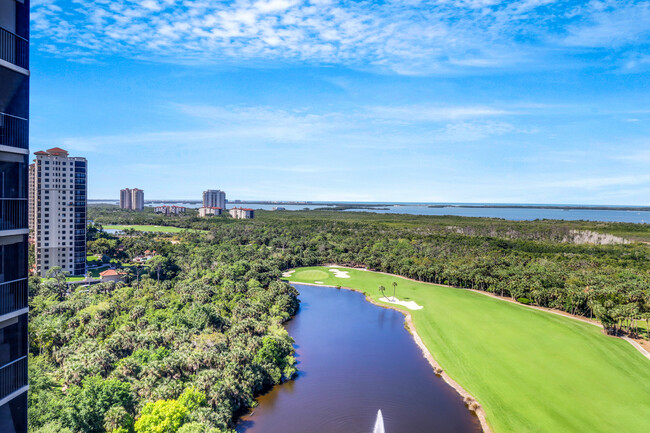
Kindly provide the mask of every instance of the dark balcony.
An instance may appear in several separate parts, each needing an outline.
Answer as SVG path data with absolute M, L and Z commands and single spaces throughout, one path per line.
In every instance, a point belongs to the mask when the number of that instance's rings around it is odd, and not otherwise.
M 21 280 L 13 281 L 4 283 L 0 283 L 0 315 L 8 314 L 8 313 L 28 307 L 28 282 L 26 278 Z
M 29 69 L 29 42 L 25 39 L 17 35 L 2 28 L 0 28 L 0 59 L 4 60 L 24 69 Z
M 0 145 L 10 146 L 23 149 L 28 149 L 28 137 L 29 133 L 28 126 L 28 120 L 20 117 L 9 115 L 4 113 L 0 113 Z
M 0 399 L 1 399 L 27 385 L 27 355 L 12 362 L 0 367 Z
M 6 230 L 23 229 L 28 228 L 28 203 L 27 199 L 0 199 L 0 230 Z

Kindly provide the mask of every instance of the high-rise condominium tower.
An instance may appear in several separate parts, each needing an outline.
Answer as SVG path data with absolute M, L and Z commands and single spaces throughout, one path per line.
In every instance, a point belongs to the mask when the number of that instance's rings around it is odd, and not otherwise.
M 0 246 L 0 433 L 27 433 L 27 391 L 28 387 L 27 368 L 28 342 L 27 337 L 28 289 L 27 279 L 28 265 L 28 174 L 29 62 L 29 0 L 0 0 Z
M 225 209 L 226 205 L 226 195 L 224 191 L 218 190 L 208 190 L 203 192 L 203 207 L 217 207 Z
M 130 204 L 132 203 L 131 198 L 131 191 L 128 187 L 124 189 L 120 190 L 120 208 L 125 209 L 131 209 L 132 205 Z
M 34 231 L 36 260 L 36 272 L 44 277 L 48 270 L 57 266 L 73 275 L 84 275 L 86 271 L 86 214 L 87 192 L 87 162 L 85 158 L 68 156 L 68 152 L 59 148 L 53 148 L 46 151 L 35 152 L 35 182 L 36 186 L 34 199 L 35 223 Z
M 137 188 L 132 189 L 127 188 L 120 190 L 120 207 L 123 209 L 128 209 L 140 211 L 144 210 L 144 191 Z
M 142 211 L 144 208 L 144 191 L 140 189 L 136 188 L 135 188 L 131 190 L 131 202 L 132 208 L 133 210 Z

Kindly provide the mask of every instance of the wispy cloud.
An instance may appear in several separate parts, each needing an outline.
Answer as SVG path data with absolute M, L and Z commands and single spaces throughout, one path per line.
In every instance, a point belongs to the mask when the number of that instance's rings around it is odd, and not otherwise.
M 170 104 L 164 108 L 170 108 L 181 116 L 177 127 L 162 131 L 157 131 L 104 135 L 64 137 L 57 140 L 57 145 L 70 150 L 88 152 L 111 152 L 117 147 L 135 146 L 162 149 L 174 149 L 181 144 L 185 148 L 227 148 L 234 145 L 241 147 L 260 148 L 271 144 L 298 148 L 316 144 L 333 148 L 397 149 L 404 148 L 415 149 L 433 144 L 467 142 L 513 133 L 530 133 L 535 131 L 519 127 L 501 118 L 515 115 L 516 111 L 495 107 L 471 106 L 372 106 L 346 112 L 329 111 L 323 113 L 306 107 L 287 110 L 262 106 L 220 106 L 181 104 Z M 51 143 L 51 136 L 44 140 L 37 136 L 32 141 L 37 148 L 42 140 Z M 198 123 L 192 130 L 186 125 Z
M 205 0 L 33 0 L 32 5 L 33 34 L 37 49 L 74 60 L 87 62 L 113 55 L 158 61 L 197 64 L 232 64 L 249 66 L 270 61 L 315 64 L 341 64 L 354 67 L 375 67 L 403 74 L 418 75 L 449 71 L 506 68 L 516 65 L 542 65 L 561 48 L 568 46 L 584 48 L 638 46 L 647 42 L 650 19 L 647 2 L 621 1 L 590 1 L 568 10 L 565 2 L 550 0 L 521 0 L 506 2 L 499 0 L 392 0 L 387 1 L 307 0 L 227 0 L 218 2 Z

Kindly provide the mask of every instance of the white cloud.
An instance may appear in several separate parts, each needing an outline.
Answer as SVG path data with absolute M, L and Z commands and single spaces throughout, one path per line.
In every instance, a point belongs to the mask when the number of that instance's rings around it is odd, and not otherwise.
M 308 108 L 285 110 L 261 106 L 220 106 L 177 104 L 170 104 L 166 109 L 170 108 L 181 115 L 178 119 L 178 124 L 170 125 L 168 130 L 107 135 L 63 137 L 56 141 L 56 145 L 73 151 L 94 152 L 112 152 L 114 148 L 132 146 L 170 149 L 182 144 L 183 148 L 213 148 L 234 146 L 256 148 L 263 148 L 269 145 L 299 148 L 314 145 L 335 149 L 366 149 L 383 150 L 408 148 L 412 150 L 447 143 L 468 142 L 511 133 L 529 133 L 508 122 L 494 119 L 516 113 L 507 109 L 478 106 L 371 106 L 351 112 L 317 112 Z M 51 138 L 32 137 L 34 147 L 51 145 Z M 188 129 L 188 118 L 203 124 L 193 129 Z
M 37 48 L 43 51 L 81 61 L 111 55 L 158 61 L 198 64 L 247 64 L 258 60 L 318 64 L 342 64 L 354 67 L 374 67 L 410 75 L 421 75 L 452 70 L 505 68 L 523 64 L 545 64 L 545 58 L 564 45 L 595 47 L 642 43 L 646 40 L 650 22 L 647 4 L 624 1 L 601 6 L 596 2 L 567 11 L 565 3 L 553 0 L 522 0 L 507 2 L 496 0 L 397 0 L 381 2 L 368 1 L 286 0 L 149 0 L 145 1 L 125 0 L 37 0 L 32 2 L 33 37 Z

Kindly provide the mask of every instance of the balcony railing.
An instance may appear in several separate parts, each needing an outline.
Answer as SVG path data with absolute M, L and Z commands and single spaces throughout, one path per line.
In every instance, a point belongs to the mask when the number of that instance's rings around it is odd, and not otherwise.
M 28 203 L 27 199 L 0 199 L 0 230 L 11 230 L 28 228 Z
M 8 314 L 8 313 L 28 307 L 28 283 L 27 279 L 17 280 L 0 284 L 0 315 Z
M 29 66 L 29 42 L 25 39 L 13 33 L 2 28 L 0 28 L 0 59 L 4 60 L 27 70 Z
M 4 113 L 0 113 L 0 145 L 15 147 L 23 149 L 28 149 L 28 120 L 23 118 L 10 115 Z
M 1 399 L 27 385 L 27 357 L 25 356 L 12 362 L 0 367 L 0 399 Z

